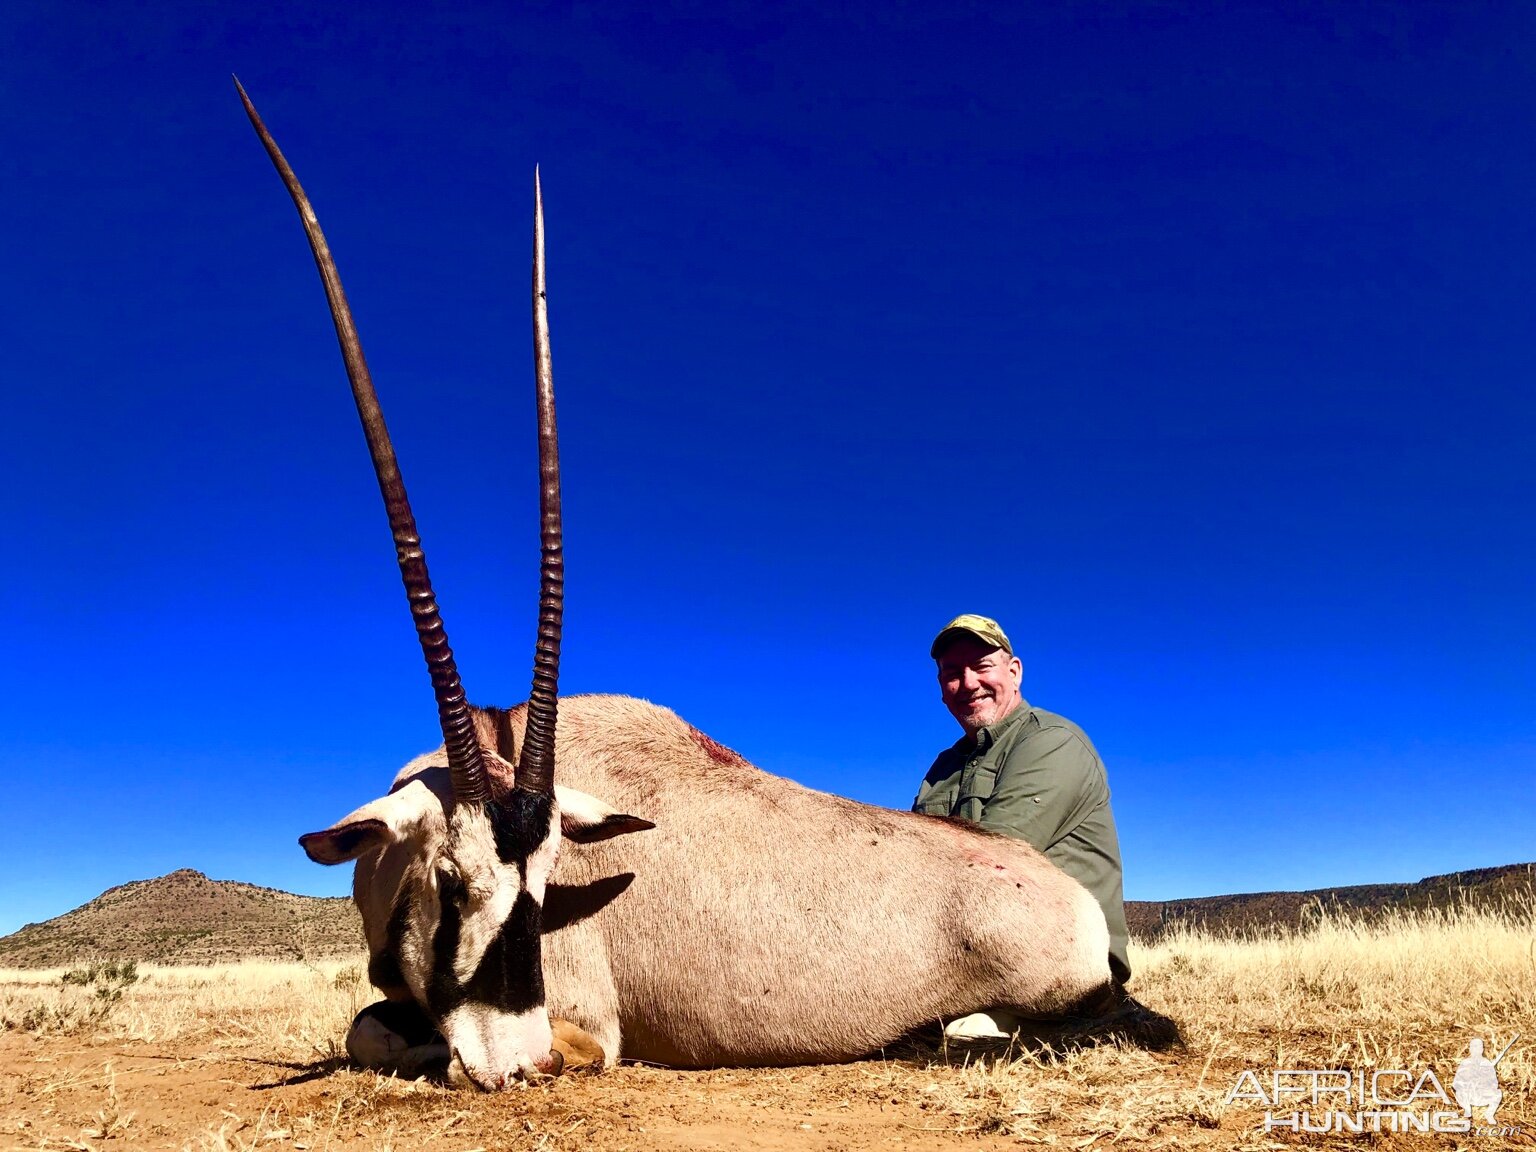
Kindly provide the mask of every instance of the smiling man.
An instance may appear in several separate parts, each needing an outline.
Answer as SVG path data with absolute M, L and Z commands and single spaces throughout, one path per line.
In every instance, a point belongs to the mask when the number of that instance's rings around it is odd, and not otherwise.
M 925 777 L 912 807 L 915 812 L 971 820 L 983 828 L 1027 841 L 1094 894 L 1104 911 L 1110 934 L 1110 967 L 1121 984 L 1130 978 L 1120 856 L 1104 766 L 1084 731 L 1063 717 L 1032 706 L 1021 696 L 1022 666 L 1002 628 L 992 619 L 970 614 L 958 616 L 942 629 L 931 646 L 943 701 L 966 735 L 939 755 Z M 954 1039 L 1007 1035 L 1017 1022 L 1007 1013 L 996 1011 L 955 1021 L 946 1032 Z

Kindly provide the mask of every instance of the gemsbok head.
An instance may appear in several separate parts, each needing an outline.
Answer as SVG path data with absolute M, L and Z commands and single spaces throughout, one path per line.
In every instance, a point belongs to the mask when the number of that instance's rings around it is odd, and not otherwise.
M 339 275 L 309 200 L 246 93 L 235 80 L 247 114 L 299 212 L 318 267 L 389 520 L 409 606 L 431 676 L 449 768 L 441 787 L 416 778 L 327 828 L 300 837 L 300 844 L 315 862 L 334 865 L 398 845 L 407 851 L 388 926 L 390 955 L 399 972 L 369 974 L 396 996 L 408 995 L 426 1010 L 447 1041 L 456 1068 L 480 1089 L 497 1091 L 523 1078 L 559 1072 L 545 1002 L 540 939 L 541 907 L 563 836 L 585 842 L 650 827 L 649 822 L 621 815 L 582 793 L 555 791 L 554 747 L 563 593 L 563 566 L 559 469 L 545 283 L 544 233 L 540 185 L 535 171 L 532 294 L 539 458 L 542 564 L 533 682 L 520 752 L 507 725 L 489 747 L 477 732 L 436 602 L 410 505 Z

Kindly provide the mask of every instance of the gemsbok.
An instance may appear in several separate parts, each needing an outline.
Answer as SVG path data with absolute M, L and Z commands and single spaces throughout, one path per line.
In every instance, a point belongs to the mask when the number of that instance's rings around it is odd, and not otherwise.
M 364 1061 L 407 1063 L 410 1056 L 386 1045 L 416 1044 L 452 1060 L 453 1073 L 488 1091 L 560 1070 L 550 1019 L 568 1022 L 598 1045 L 605 1065 L 624 1057 L 683 1067 L 833 1062 L 865 1055 L 928 1023 L 999 1005 L 1030 1016 L 1089 1011 L 1117 1003 L 1123 994 L 1110 978 L 1106 922 L 1093 896 L 1026 844 L 955 822 L 875 807 L 810 789 L 758 769 L 662 707 L 624 696 L 573 696 L 557 703 L 563 575 L 558 461 L 546 297 L 542 201 L 535 173 L 532 292 L 542 531 L 539 619 L 531 700 L 510 709 L 478 708 L 467 703 L 434 598 L 413 517 L 334 261 L 304 192 L 242 88 L 244 108 L 299 211 L 324 287 L 393 533 L 399 564 L 436 697 L 445 744 L 405 765 L 387 793 L 299 843 L 320 864 L 355 861 L 354 892 L 370 953 L 369 977 L 404 1018 L 423 1013 L 441 1039 L 392 1026 L 387 1010 L 359 1017 L 351 1050 Z

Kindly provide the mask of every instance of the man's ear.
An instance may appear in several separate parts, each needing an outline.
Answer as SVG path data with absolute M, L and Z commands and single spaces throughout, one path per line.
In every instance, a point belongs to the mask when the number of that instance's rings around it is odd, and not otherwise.
M 619 812 L 597 798 L 578 790 L 557 785 L 555 791 L 561 817 L 561 831 L 563 838 L 581 844 L 591 843 L 630 833 L 651 829 L 656 826 L 648 820 Z
M 413 780 L 400 789 L 353 812 L 329 828 L 299 836 L 299 843 L 311 860 L 317 863 L 331 865 L 342 863 L 401 839 L 417 829 L 435 810 L 438 820 L 442 818 L 441 801 L 419 780 Z

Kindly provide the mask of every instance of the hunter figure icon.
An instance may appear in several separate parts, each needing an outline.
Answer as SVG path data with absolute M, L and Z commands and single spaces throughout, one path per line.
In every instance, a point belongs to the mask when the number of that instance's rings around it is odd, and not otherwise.
M 1485 1058 L 1483 1040 L 1475 1037 L 1469 1043 L 1470 1055 L 1461 1061 L 1457 1068 L 1452 1083 L 1453 1092 L 1464 1113 L 1470 1117 L 1474 1108 L 1486 1107 L 1487 1122 L 1492 1123 L 1504 1095 L 1498 1086 L 1496 1065 L 1513 1045 L 1514 1039 L 1492 1060 Z

